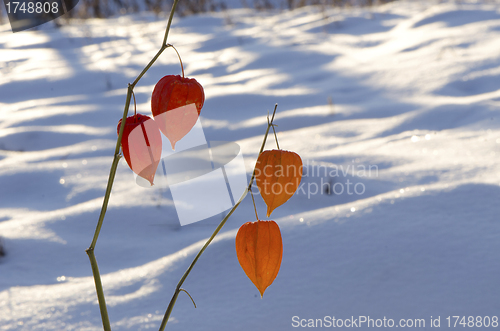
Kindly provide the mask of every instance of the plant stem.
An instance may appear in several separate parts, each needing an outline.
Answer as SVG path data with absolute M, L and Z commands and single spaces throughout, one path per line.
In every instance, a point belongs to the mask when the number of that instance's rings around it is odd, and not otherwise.
M 106 306 L 103 288 L 94 251 L 107 209 L 108 204 L 115 176 L 120 156 L 120 147 L 130 103 L 134 87 L 154 63 L 165 49 L 170 46 L 166 43 L 171 24 L 176 7 L 179 0 L 174 0 L 174 2 L 171 10 L 162 45 L 160 49 L 155 56 L 136 78 L 133 83 L 128 85 L 126 100 L 120 128 L 115 149 L 114 156 L 109 176 L 103 203 L 93 239 L 90 246 L 86 251 L 91 264 L 96 290 L 103 324 L 104 331 L 111 331 L 109 319 Z
M 103 323 L 103 327 L 105 331 L 111 331 L 109 319 L 105 302 L 104 294 L 102 290 L 102 285 L 98 267 L 96 259 L 94 254 L 94 250 L 89 248 L 87 251 L 90 261 L 94 278 L 96 289 L 101 289 L 100 291 L 97 291 L 98 300 L 100 308 L 100 311 Z
M 134 93 L 132 89 L 132 95 L 134 102 L 134 115 L 136 122 L 137 120 L 137 111 L 135 94 Z
M 176 287 L 175 291 L 171 300 L 168 306 L 161 324 L 159 331 L 164 331 L 165 328 L 178 296 L 181 290 L 181 287 L 187 277 L 202 254 L 215 237 L 225 224 L 228 219 L 243 200 L 247 194 L 251 189 L 253 181 L 255 177 L 256 168 L 254 168 L 251 179 L 248 186 L 245 190 L 240 198 L 223 219 L 216 228 L 211 236 L 200 250 L 190 265 L 181 278 Z M 268 124 L 266 132 L 258 155 L 260 155 L 264 149 L 269 132 L 269 130 L 272 125 L 277 107 L 276 103 L 271 120 L 268 119 Z
M 182 78 L 185 78 L 184 74 L 184 70 L 182 60 L 179 53 L 176 48 L 172 45 L 170 46 L 174 49 L 178 56 L 180 62 L 182 73 Z
M 250 188 L 249 192 L 250 191 L 252 199 L 253 204 L 256 217 L 257 221 L 259 221 L 258 215 L 255 202 L 252 190 Z
M 274 127 L 277 125 L 272 125 L 272 127 L 274 134 L 275 139 L 278 150 L 280 149 L 277 136 L 276 132 Z M 268 121 L 269 123 L 269 118 Z
M 276 143 L 278 150 L 280 149 L 277 136 L 274 126 L 274 125 L 272 126 L 275 138 Z

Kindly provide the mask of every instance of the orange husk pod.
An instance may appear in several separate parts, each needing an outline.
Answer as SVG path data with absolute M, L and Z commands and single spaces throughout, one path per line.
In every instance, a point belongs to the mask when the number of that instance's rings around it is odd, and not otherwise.
M 271 285 L 279 272 L 282 258 L 283 248 L 281 232 L 276 222 L 272 221 L 259 221 L 253 222 L 247 222 L 240 227 L 236 236 L 236 251 L 239 263 L 248 277 L 258 289 L 262 297 L 267 287 Z
M 298 188 L 302 177 L 302 161 L 299 155 L 291 151 L 277 150 L 268 150 L 261 153 L 258 158 L 256 166 L 255 177 L 256 183 L 263 198 L 267 206 L 267 217 L 269 217 L 274 209 L 282 205 L 291 198 Z

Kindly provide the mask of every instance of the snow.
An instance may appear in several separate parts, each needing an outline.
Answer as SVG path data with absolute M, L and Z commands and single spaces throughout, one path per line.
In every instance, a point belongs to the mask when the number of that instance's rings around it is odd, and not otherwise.
M 200 259 L 183 286 L 193 296 L 198 308 L 181 292 L 166 330 L 295 330 L 292 318 L 309 319 L 367 317 L 374 319 L 425 319 L 425 329 L 431 329 L 430 320 L 439 317 L 443 328 L 448 316 L 496 316 L 499 305 L 500 194 L 500 7 L 494 2 L 401 1 L 370 8 L 327 9 L 308 7 L 292 11 L 260 12 L 244 9 L 174 19 L 169 40 L 181 53 L 187 76 L 195 78 L 205 87 L 206 101 L 200 118 L 208 140 L 234 141 L 240 145 L 250 174 L 265 131 L 267 112 L 279 103 L 276 121 L 281 148 L 298 152 L 307 166 L 301 191 L 271 215 L 282 230 L 284 249 L 281 271 L 262 299 L 237 262 L 234 245 L 236 230 L 245 222 L 255 220 L 251 198 L 247 197 Z M 159 49 L 167 19 L 146 13 L 101 20 L 76 21 L 57 30 L 50 22 L 37 30 L 12 34 L 9 24 L 0 25 L 0 232 L 7 255 L 0 258 L 0 330 L 103 330 L 90 266 L 86 253 L 98 219 L 116 141 L 116 125 L 123 112 L 127 84 L 133 80 Z M 107 214 L 96 249 L 113 330 L 157 329 L 177 283 L 191 261 L 224 215 L 181 227 L 168 189 L 138 187 L 124 160 L 120 161 Z M 155 83 L 164 75 L 181 73 L 175 52 L 168 49 L 135 88 L 138 112 L 150 115 L 150 97 Z M 258 214 L 265 216 L 264 202 L 257 197 Z M 337 194 L 327 194 L 321 184 L 330 183 Z M 275 148 L 271 138 L 266 148 Z

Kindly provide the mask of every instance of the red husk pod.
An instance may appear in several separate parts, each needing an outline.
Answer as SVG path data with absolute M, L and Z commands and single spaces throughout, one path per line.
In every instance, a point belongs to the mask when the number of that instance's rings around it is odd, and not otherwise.
M 126 161 L 130 168 L 139 176 L 146 179 L 153 185 L 154 177 L 159 163 L 161 159 L 162 147 L 162 143 L 161 134 L 157 125 L 153 119 L 144 115 L 139 114 L 127 117 L 121 142 L 122 151 Z M 122 120 L 120 119 L 117 128 L 118 135 Z
M 205 98 L 203 87 L 194 79 L 186 78 L 176 75 L 168 75 L 160 79 L 153 90 L 151 104 L 153 116 L 161 131 L 170 140 L 173 150 L 176 142 L 183 138 L 192 128 L 196 122 L 203 106 Z

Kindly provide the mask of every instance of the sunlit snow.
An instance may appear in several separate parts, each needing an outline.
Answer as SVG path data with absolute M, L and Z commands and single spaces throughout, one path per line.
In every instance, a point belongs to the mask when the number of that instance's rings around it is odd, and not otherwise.
M 497 316 L 500 303 L 500 217 L 500 5 L 494 2 L 400 1 L 369 8 L 327 9 L 308 7 L 291 11 L 255 12 L 245 8 L 174 19 L 169 39 L 182 55 L 186 76 L 196 78 L 205 88 L 206 101 L 200 117 L 208 141 L 235 141 L 241 146 L 248 175 L 252 170 L 266 127 L 268 112 L 278 103 L 276 119 L 280 147 L 299 153 L 305 165 L 301 188 L 293 198 L 272 213 L 283 234 L 284 251 L 281 271 L 262 299 L 237 262 L 234 244 L 236 231 L 244 222 L 256 220 L 250 197 L 244 201 L 200 259 L 183 286 L 198 304 L 195 310 L 189 297 L 181 292 L 166 330 L 296 330 L 292 318 L 321 319 L 328 315 L 343 319 L 360 316 L 398 320 L 424 318 L 430 330 L 430 318 L 440 317 L 443 328 L 448 316 Z M 12 33 L 7 22 L 0 27 L 0 231 L 6 253 L 0 260 L 0 330 L 103 330 L 91 270 L 85 250 L 92 240 L 104 194 L 116 142 L 116 126 L 123 112 L 127 86 L 159 50 L 167 18 L 146 13 L 101 20 L 76 21 L 57 29 L 51 22 L 34 31 Z M 113 330 L 157 330 L 178 280 L 224 215 L 181 227 L 168 188 L 140 188 L 125 161 L 121 159 L 102 231 L 95 252 L 100 268 Z M 135 88 L 138 113 L 151 115 L 150 100 L 154 84 L 164 75 L 181 73 L 176 53 L 168 48 Z M 255 197 L 261 219 L 266 210 L 261 197 Z M 268 139 L 267 148 L 276 148 L 274 139 Z

